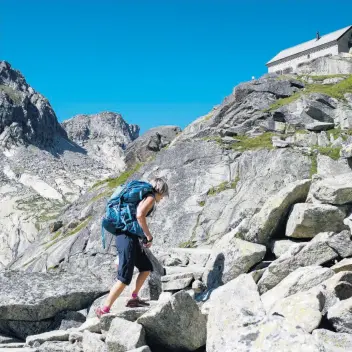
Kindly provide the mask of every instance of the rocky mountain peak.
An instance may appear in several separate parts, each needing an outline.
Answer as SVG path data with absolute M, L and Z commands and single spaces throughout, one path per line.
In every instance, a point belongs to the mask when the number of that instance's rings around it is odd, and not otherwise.
M 67 137 L 65 132 L 58 122 L 55 113 L 47 99 L 43 96 L 35 91 L 32 87 L 28 85 L 22 74 L 18 71 L 13 69 L 10 64 L 5 61 L 0 61 L 0 146 L 4 147 L 8 149 L 15 144 L 32 144 L 39 147 L 47 147 L 52 145 L 56 136 Z
M 124 120 L 120 114 L 112 112 L 102 112 L 102 113 L 87 115 L 81 114 L 63 122 L 62 125 L 67 132 L 69 138 L 79 145 L 84 146 L 90 143 L 94 143 L 108 139 L 124 148 L 128 144 L 137 138 L 138 138 L 140 129 L 138 125 L 129 124 Z

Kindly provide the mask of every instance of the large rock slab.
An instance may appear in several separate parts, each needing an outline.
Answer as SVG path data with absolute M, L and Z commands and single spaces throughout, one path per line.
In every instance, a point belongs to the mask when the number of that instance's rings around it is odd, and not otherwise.
M 108 352 L 123 352 L 135 349 L 146 345 L 145 338 L 145 331 L 142 325 L 133 322 L 129 322 L 125 320 L 119 318 L 115 318 L 112 322 L 109 330 L 106 336 L 106 343 L 108 347 Z
M 338 302 L 328 310 L 327 318 L 337 332 L 347 333 L 352 334 L 352 298 L 344 300 Z
M 301 267 L 313 265 L 321 265 L 334 259 L 340 256 L 344 257 L 352 254 L 352 242 L 349 234 L 346 230 L 338 234 L 334 233 L 320 233 L 311 241 L 307 244 L 301 244 L 295 247 L 278 259 L 271 263 L 265 271 L 258 283 L 259 290 L 262 294 L 274 287 L 289 274 L 298 268 Z
M 343 221 L 346 215 L 344 211 L 335 206 L 322 204 L 317 204 L 299 203 L 294 206 L 288 220 L 286 228 L 286 236 L 297 238 L 312 238 L 319 233 L 328 231 L 339 232 L 347 228 Z
M 246 273 L 256 264 L 260 262 L 264 258 L 266 251 L 266 247 L 262 245 L 248 242 L 234 237 L 234 232 L 230 232 L 221 239 L 213 248 L 213 253 L 210 257 L 207 263 L 206 268 L 201 279 L 209 289 L 215 288 L 236 278 L 241 274 Z
M 343 352 L 352 351 L 352 335 L 345 333 L 338 333 L 334 332 L 324 329 L 317 329 L 311 334 L 324 348 L 326 352 Z
M 262 295 L 261 299 L 266 310 L 266 311 L 270 311 L 271 309 L 278 300 L 292 295 L 298 292 L 303 291 L 307 291 L 313 287 L 318 285 L 334 275 L 334 271 L 328 268 L 323 268 L 319 266 L 308 266 L 299 268 L 290 274 L 277 285 L 273 288 Z
M 7 335 L 15 336 L 20 339 L 25 340 L 27 336 L 40 334 L 48 331 L 57 328 L 54 323 L 55 323 L 55 319 L 45 319 L 47 320 L 29 322 L 31 321 L 2 320 L 0 320 L 0 333 Z
M 182 350 L 195 350 L 205 345 L 206 341 L 206 317 L 202 315 L 196 303 L 186 291 L 180 291 L 171 297 L 168 301 L 161 303 L 151 309 L 137 320 L 138 323 L 143 325 L 146 331 L 147 338 L 152 349 L 154 345 L 175 351 Z
M 288 185 L 266 201 L 260 211 L 251 219 L 248 232 L 245 236 L 246 239 L 252 242 L 267 243 L 275 232 L 282 224 L 282 219 L 284 219 L 292 205 L 300 202 L 304 202 L 307 196 L 311 182 L 310 180 L 303 180 L 294 182 Z
M 315 294 L 311 292 L 299 292 L 295 294 L 280 300 L 276 302 L 272 309 L 270 310 L 270 314 L 278 313 L 280 315 L 284 316 L 291 324 L 295 326 L 299 326 L 305 331 L 309 333 L 318 327 L 321 321 L 322 317 L 321 311 L 324 304 L 324 297 L 321 293 Z
M 189 271 L 189 273 L 178 274 L 166 275 L 161 278 L 163 291 L 170 291 L 181 290 L 191 286 L 191 284 L 194 279 L 193 273 Z
M 103 294 L 107 291 L 107 287 L 102 287 L 96 277 L 85 275 L 75 275 L 63 273 L 58 274 L 50 273 L 36 273 L 9 271 L 0 273 L 0 313 L 1 319 L 8 320 L 35 321 L 39 321 L 53 317 L 62 310 L 80 310 L 90 305 L 95 299 Z
M 61 330 L 57 330 L 55 331 L 48 332 L 41 334 L 32 336 L 28 336 L 26 340 L 26 344 L 30 346 L 41 344 L 47 341 L 68 341 L 69 339 L 69 332 L 67 331 Z
M 227 351 L 236 350 L 232 342 L 232 338 L 238 329 L 258 323 L 264 318 L 265 312 L 255 283 L 250 274 L 243 274 L 212 292 L 209 302 L 206 302 L 209 310 L 207 325 L 207 351 L 211 352 L 220 351 Z
M 296 352 L 300 351 L 309 352 L 325 352 L 318 342 L 309 334 L 302 329 L 297 328 L 282 317 L 278 316 L 270 316 L 250 325 L 237 328 L 234 330 L 229 330 L 229 333 L 220 337 L 215 341 L 211 341 L 207 342 L 207 352 L 231 351 L 242 352 L 252 352 L 256 351 L 265 352 Z M 233 320 L 231 318 L 230 325 Z
M 349 172 L 332 177 L 320 179 L 314 178 L 310 190 L 310 196 L 322 203 L 336 205 L 341 205 L 346 204 L 352 202 L 352 172 Z
M 103 352 L 107 352 L 107 348 L 106 344 L 102 341 L 102 335 L 100 334 L 92 333 L 88 331 L 84 331 L 83 336 L 82 344 L 84 352 L 98 352 L 96 351 Z

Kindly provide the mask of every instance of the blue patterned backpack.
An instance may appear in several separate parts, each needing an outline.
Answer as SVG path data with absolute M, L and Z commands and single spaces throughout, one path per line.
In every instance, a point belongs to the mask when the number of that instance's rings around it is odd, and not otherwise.
M 104 250 L 105 248 L 105 230 L 114 235 L 120 232 L 126 232 L 144 238 L 144 233 L 136 218 L 137 207 L 140 201 L 144 199 L 148 195 L 154 196 L 155 192 L 151 184 L 141 181 L 132 181 L 127 184 L 117 187 L 115 191 L 107 203 L 105 215 L 102 220 L 102 240 Z

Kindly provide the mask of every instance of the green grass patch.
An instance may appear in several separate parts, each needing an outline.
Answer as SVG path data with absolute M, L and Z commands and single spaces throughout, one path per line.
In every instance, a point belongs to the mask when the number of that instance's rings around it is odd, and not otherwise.
M 91 218 L 91 216 L 90 216 L 75 228 L 71 231 L 64 235 L 66 236 L 63 237 L 68 237 L 73 235 L 77 233 L 85 227 L 89 222 Z
M 107 190 L 107 191 L 102 192 L 97 195 L 90 200 L 89 203 L 93 203 L 101 199 L 102 198 L 106 197 L 110 197 L 111 195 L 111 190 Z
M 288 97 L 279 99 L 268 108 L 263 111 L 266 112 L 270 112 L 278 109 L 295 101 L 299 99 L 299 98 L 302 94 L 301 92 L 297 92 L 292 95 Z
M 34 258 L 31 259 L 23 265 L 23 267 L 27 267 L 28 266 L 36 260 L 35 256 Z
M 239 176 L 237 175 L 235 179 L 229 182 L 223 182 L 217 186 L 215 187 L 210 188 L 210 189 L 207 193 L 208 196 L 213 196 L 222 192 L 229 189 L 235 189 L 239 181 Z
M 107 180 L 108 187 L 111 189 L 118 187 L 120 185 L 125 183 L 134 173 L 138 171 L 143 164 L 142 163 L 138 163 L 132 168 L 124 172 L 116 178 L 112 178 Z
M 96 182 L 91 188 L 91 190 L 92 190 L 102 185 L 107 185 L 111 190 L 111 188 L 115 188 L 120 185 L 126 182 L 128 178 L 130 178 L 134 173 L 138 171 L 143 164 L 144 163 L 138 163 L 133 167 L 120 174 L 118 177 L 114 178 L 110 178 Z M 153 157 L 156 158 L 154 157 L 156 156 L 152 156 L 151 160 L 153 160 Z M 97 196 L 97 200 L 101 197 Z
M 302 75 L 298 76 L 301 80 L 304 77 L 312 79 L 312 80 L 317 82 L 320 81 L 324 81 L 325 79 L 336 78 L 346 78 L 349 76 L 345 74 L 333 74 L 331 75 Z
M 0 92 L 3 92 L 7 94 L 16 104 L 20 104 L 21 102 L 21 94 L 16 90 L 8 86 L 4 85 L 0 85 Z
M 274 148 L 272 144 L 272 137 L 277 134 L 275 134 L 271 132 L 265 132 L 262 134 L 254 137 L 244 136 L 237 136 L 234 138 L 240 142 L 234 143 L 231 147 L 232 149 L 237 150 L 247 150 L 268 149 L 272 149 Z
M 311 157 L 311 162 L 310 175 L 311 179 L 313 175 L 316 174 L 317 174 L 317 156 L 314 152 L 310 157 Z
M 184 242 L 183 242 L 179 244 L 179 248 L 196 248 L 195 241 L 190 241 L 192 240 Z
M 44 247 L 46 250 L 48 249 L 57 243 L 61 240 L 68 237 L 72 236 L 76 234 L 80 231 L 86 226 L 87 226 L 91 218 L 91 216 L 77 226 L 72 230 L 70 232 L 64 233 L 62 237 L 60 239 L 60 236 L 62 233 L 60 229 L 57 234 L 56 232 L 49 242 L 44 245 Z
M 209 113 L 203 117 L 202 121 L 207 121 L 211 119 L 213 115 L 212 113 Z
M 320 154 L 328 156 L 332 159 L 334 160 L 338 160 L 340 157 L 340 155 L 341 147 L 324 147 L 316 146 L 313 148 L 317 149 L 317 150 Z
M 202 201 L 198 202 L 199 206 L 204 207 L 205 205 L 205 201 Z
M 306 84 L 305 89 L 299 92 L 294 93 L 292 96 L 285 98 L 279 99 L 274 103 L 267 109 L 264 111 L 268 112 L 276 110 L 283 106 L 287 105 L 299 99 L 302 95 L 306 95 L 312 93 L 318 93 L 325 94 L 331 97 L 341 100 L 345 100 L 344 94 L 348 93 L 352 93 L 352 75 L 341 75 L 348 78 L 344 80 L 335 84 L 322 85 L 320 84 Z M 336 74 L 331 76 L 313 76 L 316 78 L 310 77 L 317 81 L 324 77 L 324 79 L 329 78 L 336 77 Z
M 63 230 L 58 230 L 58 231 L 54 233 L 54 234 L 51 238 L 51 240 L 55 240 L 56 239 L 61 235 L 62 231 Z

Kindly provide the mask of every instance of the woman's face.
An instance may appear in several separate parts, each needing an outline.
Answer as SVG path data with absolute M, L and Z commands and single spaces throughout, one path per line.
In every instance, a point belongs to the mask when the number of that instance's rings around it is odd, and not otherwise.
M 158 204 L 162 199 L 163 199 L 164 195 L 159 193 L 156 193 L 155 195 L 155 199 Z

